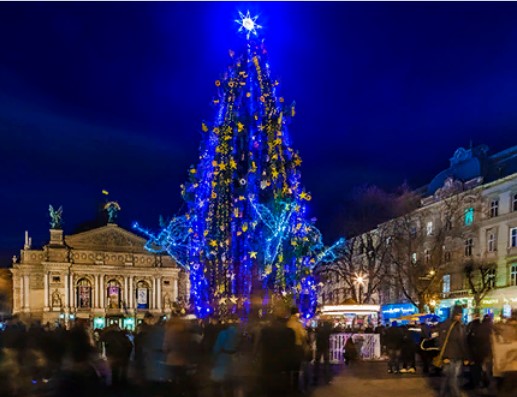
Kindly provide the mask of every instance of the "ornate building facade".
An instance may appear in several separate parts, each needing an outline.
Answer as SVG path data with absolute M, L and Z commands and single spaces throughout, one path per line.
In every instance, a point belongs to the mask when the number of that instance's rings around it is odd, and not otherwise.
M 508 316 L 517 309 L 517 146 L 490 155 L 488 147 L 482 145 L 468 149 L 458 148 L 450 160 L 450 166 L 435 176 L 429 184 L 413 192 L 419 205 L 408 213 L 379 225 L 375 229 L 353 238 L 360 239 L 370 235 L 374 236 L 373 241 L 382 241 L 382 245 L 372 244 L 368 250 L 349 250 L 348 254 L 331 266 L 338 267 L 340 260 L 353 264 L 357 262 L 364 263 L 365 251 L 380 261 L 378 268 L 384 267 L 374 302 L 388 307 L 385 311 L 401 313 L 418 309 L 434 310 L 443 317 L 447 317 L 453 304 L 463 304 L 466 319 L 475 308 L 499 318 Z M 321 286 L 321 304 L 336 304 L 354 297 L 357 302 L 363 302 L 364 294 L 355 293 L 354 287 L 371 282 L 373 277 L 361 283 L 353 282 L 355 278 L 350 276 L 352 283 L 335 270 Z M 407 299 L 408 295 L 412 295 L 414 305 Z M 367 269 L 377 269 L 377 267 L 362 265 Z
M 144 247 L 147 240 L 118 226 L 110 216 L 110 221 L 105 226 L 79 233 L 65 236 L 58 221 L 53 223 L 48 244 L 41 249 L 32 248 L 30 239 L 26 233 L 24 246 L 19 259 L 14 257 L 11 271 L 13 275 L 13 314 L 17 314 L 24 318 L 41 320 L 43 324 L 60 322 L 68 324 L 75 321 L 88 321 L 94 328 L 101 328 L 116 321 L 121 327 L 132 329 L 140 322 L 146 310 L 157 315 L 169 315 L 176 305 L 188 301 L 188 278 L 177 266 L 171 257 L 147 252 Z

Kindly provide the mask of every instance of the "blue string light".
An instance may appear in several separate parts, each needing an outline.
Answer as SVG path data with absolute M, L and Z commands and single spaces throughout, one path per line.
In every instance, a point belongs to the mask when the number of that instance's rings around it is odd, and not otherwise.
M 283 295 L 293 294 L 305 318 L 309 318 L 314 314 L 317 302 L 315 280 L 313 270 L 316 264 L 334 259 L 339 242 L 328 248 L 323 245 L 321 233 L 306 217 L 306 204 L 311 198 L 301 185 L 300 157 L 292 148 L 287 126 L 295 113 L 294 104 L 288 105 L 277 94 L 277 83 L 271 76 L 266 49 L 261 41 L 255 39 L 259 26 L 249 12 L 237 20 L 247 39 L 242 53 L 238 55 L 231 51 L 231 64 L 221 79 L 215 82 L 217 93 L 213 101 L 215 108 L 215 120 L 210 123 L 203 123 L 198 165 L 190 168 L 188 181 L 182 187 L 182 195 L 189 209 L 186 214 L 171 221 L 156 235 L 136 225 L 136 229 L 148 237 L 147 249 L 153 252 L 168 252 L 190 275 L 190 299 L 197 316 L 204 317 L 227 310 L 247 313 L 250 307 L 250 298 L 255 279 L 259 276 L 263 286 Z

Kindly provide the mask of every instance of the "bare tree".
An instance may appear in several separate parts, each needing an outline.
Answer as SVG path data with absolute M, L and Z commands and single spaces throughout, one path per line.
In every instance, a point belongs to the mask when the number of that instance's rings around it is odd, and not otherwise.
M 331 279 L 336 276 L 346 295 L 359 303 L 379 303 L 379 288 L 385 279 L 386 261 L 389 255 L 388 245 L 391 231 L 388 231 L 389 225 L 378 226 L 392 217 L 396 209 L 395 196 L 386 192 L 374 185 L 365 185 L 355 189 L 353 198 L 349 204 L 348 213 L 344 225 L 347 237 L 346 244 L 338 253 L 338 257 L 333 263 L 322 266 L 319 270 L 322 274 L 326 274 Z
M 453 252 L 461 252 L 466 236 L 473 235 L 476 227 L 472 224 L 465 225 L 468 208 L 477 199 L 470 193 L 464 193 L 456 187 L 455 190 L 442 191 L 427 201 L 425 206 L 406 213 L 391 221 L 393 233 L 393 243 L 391 253 L 391 261 L 393 265 L 395 283 L 401 294 L 422 311 L 441 291 L 443 277 L 454 265 Z M 399 196 L 401 208 L 411 208 L 414 204 L 415 198 L 411 193 L 407 192 Z M 409 205 L 403 202 L 409 200 Z
M 476 309 L 479 309 L 482 300 L 495 285 L 495 271 L 497 267 L 495 263 L 489 263 L 472 260 L 470 260 L 465 263 L 464 270 L 465 277 L 474 301 L 474 305 Z

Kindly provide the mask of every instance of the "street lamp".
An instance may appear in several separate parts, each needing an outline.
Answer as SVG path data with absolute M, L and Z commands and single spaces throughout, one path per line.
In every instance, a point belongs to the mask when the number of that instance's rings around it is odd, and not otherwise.
M 362 273 L 355 273 L 354 281 L 354 285 L 357 287 L 358 291 L 357 290 L 358 303 L 361 304 L 362 302 L 363 288 L 365 284 L 366 278 Z
M 435 308 L 437 303 L 435 299 L 431 299 L 429 303 L 430 312 L 433 313 L 435 312 Z

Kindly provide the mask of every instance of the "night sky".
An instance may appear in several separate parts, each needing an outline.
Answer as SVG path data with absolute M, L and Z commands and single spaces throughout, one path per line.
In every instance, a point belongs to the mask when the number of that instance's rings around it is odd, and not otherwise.
M 48 205 L 64 207 L 64 230 L 69 235 L 83 222 L 95 218 L 106 199 L 100 192 L 105 188 L 122 207 L 118 225 L 129 228 L 133 220 L 152 229 L 158 227 L 158 215 L 170 216 L 183 213 L 180 184 L 187 180 L 188 166 L 197 163 L 202 121 L 215 117 L 210 102 L 216 92 L 214 84 L 230 62 L 227 50 L 239 51 L 245 42 L 237 33 L 238 10 L 259 14 L 260 34 L 266 39 L 273 76 L 280 80 L 279 92 L 289 102 L 296 101 L 297 114 L 290 128 L 293 145 L 302 155 L 302 182 L 312 194 L 311 212 L 328 245 L 344 231 L 338 222 L 354 187 L 370 182 L 391 190 L 406 180 L 414 188 L 427 183 L 447 165 L 456 147 L 485 143 L 495 152 L 517 144 L 517 3 L 343 2 L 262 2 L 52 3 L 1 3 L 0 8 L 0 205 L 0 264 L 5 266 L 22 247 L 24 231 L 28 229 L 36 248 L 48 242 Z

